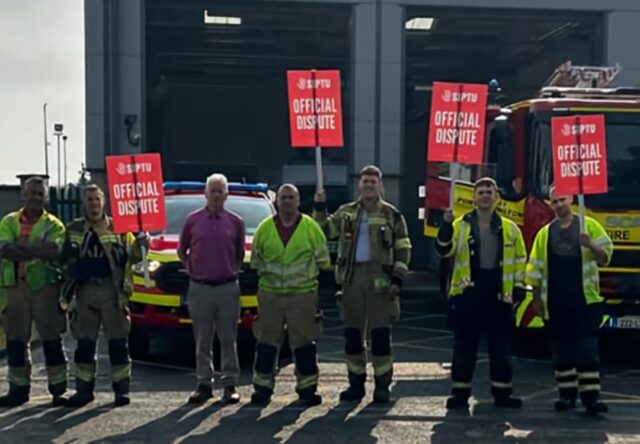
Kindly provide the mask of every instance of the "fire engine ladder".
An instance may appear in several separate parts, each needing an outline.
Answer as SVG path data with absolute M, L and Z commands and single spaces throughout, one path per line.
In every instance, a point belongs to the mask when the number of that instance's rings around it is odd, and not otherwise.
M 571 61 L 567 61 L 559 66 L 547 80 L 542 87 L 560 87 L 583 88 L 604 88 L 610 85 L 610 84 L 621 71 L 621 67 L 618 63 L 614 66 L 574 66 Z

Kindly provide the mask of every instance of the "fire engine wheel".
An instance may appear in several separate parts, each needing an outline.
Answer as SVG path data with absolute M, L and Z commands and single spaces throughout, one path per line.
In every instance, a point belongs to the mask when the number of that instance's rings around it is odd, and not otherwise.
M 130 354 L 133 359 L 141 360 L 146 359 L 149 355 L 151 344 L 151 340 L 149 334 L 143 330 L 142 330 L 137 327 L 132 327 L 130 332 L 129 339 L 129 344 Z

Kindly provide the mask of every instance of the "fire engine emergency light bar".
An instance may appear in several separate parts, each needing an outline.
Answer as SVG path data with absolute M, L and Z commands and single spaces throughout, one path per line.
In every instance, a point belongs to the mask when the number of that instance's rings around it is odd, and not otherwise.
M 181 190 L 204 190 L 206 185 L 204 182 L 186 181 L 179 181 L 175 182 L 165 182 L 163 186 L 164 190 L 180 191 Z M 228 184 L 229 191 L 242 192 L 268 192 L 268 185 L 264 183 L 248 184 L 232 182 Z

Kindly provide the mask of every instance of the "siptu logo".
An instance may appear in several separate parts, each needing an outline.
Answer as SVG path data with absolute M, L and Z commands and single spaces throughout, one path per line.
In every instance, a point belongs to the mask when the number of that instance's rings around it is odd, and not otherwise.
M 564 124 L 562 127 L 561 131 L 562 135 L 567 136 L 571 135 L 571 125 L 567 124 Z
M 130 174 L 147 173 L 151 173 L 153 168 L 151 163 L 142 163 L 126 164 L 120 161 L 116 168 L 116 172 L 120 175 Z
M 445 90 L 442 94 L 442 100 L 447 103 L 451 101 L 451 91 L 449 90 Z
M 304 90 L 306 87 L 306 83 L 307 83 L 305 79 L 303 78 L 299 78 L 297 85 L 300 90 Z

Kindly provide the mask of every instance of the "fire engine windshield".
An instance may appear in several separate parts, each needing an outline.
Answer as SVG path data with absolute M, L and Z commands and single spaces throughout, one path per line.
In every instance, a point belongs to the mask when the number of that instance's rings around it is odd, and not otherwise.
M 606 130 L 608 177 L 609 192 L 605 195 L 590 195 L 585 197 L 586 206 L 598 209 L 624 210 L 635 209 L 640 209 L 640 120 L 634 117 L 635 123 L 620 113 L 606 114 Z M 540 140 L 542 151 L 551 154 L 551 130 L 548 122 L 540 123 Z M 549 184 L 552 179 L 552 172 L 548 171 Z M 549 170 L 552 170 L 552 161 L 549 157 Z
M 233 195 L 229 195 L 225 203 L 225 208 L 241 216 L 245 222 L 245 229 L 246 235 L 253 235 L 259 223 L 265 218 L 273 214 L 273 209 L 269 202 L 265 199 Z M 205 206 L 206 203 L 203 195 L 178 195 L 165 197 L 165 203 L 167 218 L 167 229 L 162 233 L 153 233 L 156 234 L 179 234 L 186 218 L 190 213 Z

